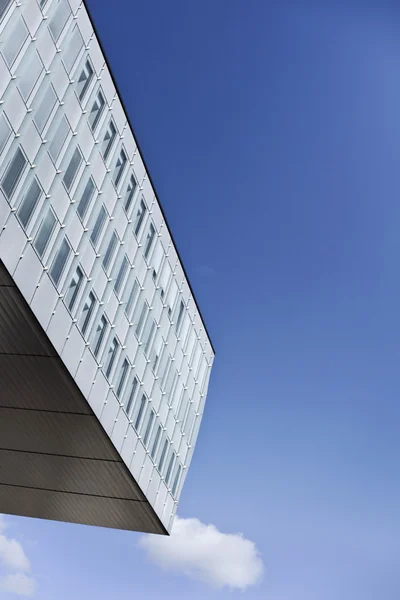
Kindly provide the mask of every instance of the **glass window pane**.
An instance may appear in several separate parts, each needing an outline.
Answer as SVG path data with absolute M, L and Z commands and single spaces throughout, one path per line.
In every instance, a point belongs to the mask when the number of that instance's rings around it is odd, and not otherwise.
M 141 199 L 135 218 L 134 228 L 134 232 L 137 237 L 139 233 L 144 219 L 146 208 L 146 206 L 143 199 Z
M 71 189 L 74 180 L 81 164 L 82 164 L 83 158 L 79 148 L 76 148 L 72 156 L 69 164 L 64 174 L 63 181 L 68 191 Z
M 106 219 L 106 211 L 103 205 L 101 207 L 91 234 L 90 238 L 94 246 L 96 246 L 102 232 Z
M 24 66 L 24 70 L 22 75 L 19 79 L 18 87 L 23 98 L 26 103 L 30 95 L 44 68 L 41 60 L 39 56 L 35 50 L 27 66 Z
M 116 388 L 116 394 L 118 398 L 121 398 L 128 373 L 129 369 L 129 363 L 127 359 L 124 359 L 120 371 L 118 381 Z
M 132 205 L 135 192 L 137 187 L 137 183 L 135 177 L 132 175 L 130 178 L 125 197 L 124 204 L 124 209 L 128 214 Z
M 149 231 L 147 235 L 145 244 L 144 249 L 144 257 L 147 259 L 149 256 L 155 237 L 156 231 L 154 226 L 152 222 L 150 225 Z
M 78 266 L 75 273 L 72 278 L 69 285 L 64 297 L 64 301 L 68 309 L 72 311 L 78 296 L 81 287 L 83 282 L 83 273 L 80 267 Z
M 143 416 L 146 403 L 146 396 L 143 394 L 136 414 L 134 419 L 133 420 L 133 424 L 136 431 L 138 432 L 138 431 L 140 427 Z
M 104 109 L 105 105 L 105 100 L 103 95 L 100 90 L 92 106 L 88 119 L 89 124 L 93 132 L 94 132 L 98 124 Z
M 104 370 L 105 370 L 106 377 L 108 378 L 110 377 L 117 354 L 119 345 L 117 340 L 118 339 L 114 338 L 110 346 L 106 357 Z
M 82 102 L 90 85 L 92 81 L 94 76 L 94 72 L 90 62 L 87 60 L 84 67 L 81 72 L 78 79 L 77 86 L 78 99 Z
M 71 251 L 70 246 L 66 239 L 64 239 L 54 259 L 49 272 L 50 276 L 56 286 L 59 282 L 64 269 Z
M 11 132 L 11 128 L 8 122 L 3 113 L 0 116 L 0 153 L 2 152 L 10 136 Z
M 175 329 L 178 336 L 179 336 L 181 330 L 183 319 L 185 308 L 183 301 L 180 301 L 179 305 L 178 314 L 178 315 L 175 321 Z
M 125 168 L 127 163 L 127 157 L 125 151 L 122 149 L 120 154 L 117 160 L 113 176 L 113 182 L 116 187 L 117 187 L 122 177 Z
M 143 343 L 145 344 L 144 351 L 145 355 L 148 357 L 149 355 L 152 343 L 156 329 L 156 324 L 154 320 L 153 320 L 151 324 L 150 330 L 145 332 L 143 336 Z
M 168 466 L 167 471 L 165 477 L 165 481 L 168 486 L 169 482 L 176 457 L 175 453 L 173 452 L 171 455 Z
M 145 302 L 142 307 L 140 313 L 140 315 L 137 320 L 134 317 L 134 321 L 136 321 L 135 333 L 139 339 L 140 335 L 140 334 L 142 330 L 144 323 L 148 310 L 148 306 L 146 302 Z
M 177 490 L 181 474 L 182 470 L 182 466 L 179 464 L 178 468 L 176 471 L 176 472 L 175 476 L 173 480 L 172 490 L 172 495 L 175 497 Z
M 129 267 L 129 263 L 127 258 L 126 255 L 123 259 L 123 260 L 117 275 L 114 286 L 114 290 L 117 295 L 120 293 L 127 274 Z
M 54 134 L 54 136 L 49 147 L 49 153 L 54 162 L 56 162 L 64 145 L 68 135 L 70 128 L 69 123 L 64 115 Z
M 137 281 L 138 280 L 135 280 L 132 285 L 129 295 L 128 300 L 125 311 L 125 313 L 127 317 L 129 322 L 132 322 L 133 314 L 133 313 L 139 293 L 139 285 Z
M 9 34 L 8 38 L 3 46 L 2 53 L 6 63 L 10 69 L 16 59 L 24 44 L 28 37 L 29 33 L 27 28 L 22 18 L 20 16 L 17 22 L 12 30 Z
M 71 11 L 69 4 L 66 0 L 58 0 L 58 5 L 49 23 L 49 29 L 54 41 L 58 40 L 67 22 L 70 15 Z
M 113 122 L 111 121 L 105 135 L 102 146 L 103 156 L 104 160 L 106 160 L 110 152 L 114 142 L 116 138 L 116 128 Z
M 56 218 L 51 210 L 49 210 L 46 216 L 43 220 L 34 241 L 34 246 L 39 256 L 39 257 L 43 257 L 48 244 L 55 227 L 56 222 Z
M 55 92 L 52 86 L 50 85 L 43 98 L 40 104 L 35 111 L 33 119 L 38 129 L 39 133 L 42 133 L 56 105 L 57 101 L 57 97 Z
M 109 267 L 114 256 L 117 246 L 118 240 L 117 236 L 115 232 L 113 232 L 113 233 L 104 256 L 103 259 L 103 263 L 102 263 L 105 270 L 107 270 Z
M 160 448 L 160 453 L 158 463 L 158 470 L 161 472 L 163 468 L 169 445 L 168 439 L 165 439 L 161 445 Z
M 89 179 L 85 187 L 80 200 L 77 207 L 77 213 L 82 221 L 86 215 L 95 191 L 95 186 L 92 178 Z
M 138 381 L 136 377 L 135 377 L 132 382 L 131 386 L 130 387 L 128 398 L 126 405 L 126 412 L 129 418 L 130 418 L 132 411 L 134 403 L 136 393 L 138 386 Z
M 17 211 L 17 216 L 21 224 L 26 229 L 38 204 L 38 202 L 42 192 L 42 190 L 36 179 L 34 179 L 28 189 L 25 195 L 22 200 L 20 205 Z
M 95 307 L 96 299 L 93 293 L 91 291 L 84 305 L 79 323 L 79 327 L 83 335 L 85 335 L 87 331 L 93 315 Z
M 95 357 L 97 358 L 99 354 L 106 332 L 108 325 L 107 320 L 103 314 L 100 320 L 95 331 L 92 343 L 92 347 Z
M 155 416 L 155 414 L 153 410 L 151 410 L 148 418 L 146 427 L 143 439 L 143 443 L 146 448 L 150 436 L 151 430 Z
M 157 425 L 159 426 L 153 430 L 152 439 L 150 443 L 150 455 L 153 460 L 154 460 L 158 447 L 158 443 L 159 443 L 162 431 L 162 429 L 161 425 Z
M 1 184 L 2 189 L 6 197 L 10 199 L 17 186 L 25 167 L 27 161 L 21 149 L 18 148 L 13 157 L 6 171 Z
M 70 38 L 68 46 L 66 50 L 63 54 L 63 58 L 62 59 L 67 72 L 69 74 L 73 67 L 80 53 L 83 46 L 83 39 L 77 26 L 75 28 Z
M 1 18 L 11 3 L 12 0 L 0 0 L 0 18 Z

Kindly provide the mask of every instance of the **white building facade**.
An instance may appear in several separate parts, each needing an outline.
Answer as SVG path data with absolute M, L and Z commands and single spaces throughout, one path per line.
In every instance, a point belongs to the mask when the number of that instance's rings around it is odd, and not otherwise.
M 0 0 L 0 259 L 136 483 L 167 532 L 171 527 L 191 459 L 203 413 L 214 352 L 171 235 L 84 3 L 80 0 Z

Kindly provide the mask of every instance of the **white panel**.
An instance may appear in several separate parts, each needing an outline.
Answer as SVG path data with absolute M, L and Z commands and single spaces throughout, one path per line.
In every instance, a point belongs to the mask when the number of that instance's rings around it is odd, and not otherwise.
M 138 438 L 136 433 L 131 425 L 126 432 L 121 452 L 121 457 L 125 464 L 129 467 L 132 461 L 132 458 L 138 442 Z
M 94 280 L 93 289 L 95 293 L 99 299 L 102 299 L 104 294 L 107 283 L 107 277 L 103 269 L 101 267 L 97 272 L 95 277 Z M 99 260 L 101 259 L 96 259 Z
M 105 64 L 105 60 L 100 48 L 99 44 L 96 38 L 92 38 L 89 45 L 90 46 L 90 50 L 89 54 L 96 74 L 99 75 L 103 68 Z
M 118 130 L 120 134 L 123 134 L 125 125 L 126 125 L 127 121 L 127 119 L 122 107 L 122 106 L 119 100 L 118 99 L 114 102 L 113 107 L 112 114 L 116 124 Z M 111 88 L 115 90 L 115 86 L 111 86 L 113 87 Z
M 79 331 L 75 325 L 74 325 L 70 331 L 61 356 L 71 375 L 75 377 L 76 372 L 78 368 L 85 349 L 85 343 Z
M 162 393 L 160 388 L 157 382 L 156 382 L 153 388 L 153 390 L 151 396 L 154 409 L 157 412 L 159 412 L 161 401 L 162 403 Z
M 82 3 L 81 0 L 69 0 L 69 3 L 72 11 L 75 16 L 77 12 Z
M 33 122 L 30 122 L 27 127 L 25 132 L 23 136 L 23 145 L 24 151 L 30 163 L 34 163 L 38 152 L 42 145 L 42 141 Z
M 112 291 L 105 305 L 105 313 L 111 324 L 114 324 L 115 322 L 116 313 L 118 308 L 118 301 L 114 293 Z
M 10 214 L 10 207 L 8 203 L 2 194 L 0 194 L 0 235 L 2 234 L 1 230 L 6 222 L 6 221 Z
M 167 418 L 169 413 L 169 409 L 165 399 L 165 396 L 162 396 L 162 398 L 158 412 L 159 416 L 160 423 L 161 423 L 164 428 L 166 425 Z
M 36 33 L 38 28 L 42 21 L 42 14 L 37 3 L 38 2 L 27 1 L 22 6 L 22 13 L 26 24 L 32 37 L 34 37 Z
M 11 93 L 7 101 L 5 112 L 7 116 L 14 131 L 18 133 L 23 120 L 26 115 L 26 107 L 24 103 L 18 90 L 14 89 Z
M 127 417 L 123 409 L 120 409 L 117 415 L 117 420 L 115 424 L 114 428 L 112 432 L 111 439 L 119 453 L 120 453 L 125 440 L 125 436 L 127 432 L 129 422 Z
M 150 504 L 154 505 L 161 480 L 158 471 L 153 467 L 151 474 L 150 481 L 146 492 L 146 496 Z
M 94 249 L 90 242 L 87 243 L 84 251 L 80 257 L 80 262 L 86 274 L 90 275 L 93 267 L 96 256 Z M 88 232 L 83 235 L 88 236 Z
M 138 347 L 138 343 L 133 333 L 133 327 L 130 327 L 128 332 L 128 336 L 126 344 L 127 346 L 126 353 L 127 351 L 127 356 L 130 361 L 130 362 L 134 364 L 136 357 Z
M 133 167 L 135 174 L 136 178 L 140 185 L 142 184 L 145 174 L 145 170 L 144 165 L 139 153 L 136 153 L 133 159 Z
M 109 390 L 109 383 L 99 369 L 95 377 L 95 381 L 88 397 L 88 401 L 92 409 L 98 418 L 100 419 Z M 78 373 L 79 376 L 79 370 Z
M 136 149 L 137 151 L 137 146 L 131 131 L 129 127 L 124 130 L 123 137 L 123 143 L 128 156 L 129 162 L 132 162 Z
M 30 303 L 43 270 L 43 268 L 36 254 L 31 245 L 28 244 L 24 251 L 23 257 L 20 261 L 13 275 L 14 280 L 28 303 Z
M 72 321 L 69 313 L 66 308 L 60 300 L 57 304 L 55 309 L 55 313 L 52 317 L 49 325 L 47 329 L 47 334 L 50 340 L 59 354 L 61 354 L 65 344 L 67 336 L 70 330 Z
M 126 317 L 124 314 L 120 314 L 116 323 L 115 333 L 123 345 L 125 342 L 129 327 L 129 325 Z
M 63 63 L 58 63 L 57 67 L 53 67 L 51 77 L 52 82 L 56 92 L 60 100 L 63 100 L 65 94 L 67 89 L 70 84 L 68 76 L 62 64 Z
M 90 154 L 94 146 L 94 139 L 90 129 L 86 120 L 81 122 L 79 126 L 79 145 L 84 157 L 85 161 L 88 162 L 89 160 Z
M 141 381 L 143 380 L 146 364 L 146 360 L 142 350 L 141 347 L 137 353 L 137 355 L 135 361 L 135 370 L 138 376 Z
M 31 307 L 36 317 L 44 329 L 46 330 L 58 299 L 58 295 L 52 283 L 47 275 L 43 275 L 39 283 L 39 286 L 34 295 L 31 303 Z
M 134 478 L 138 481 L 142 470 L 142 468 L 146 454 L 143 444 L 139 442 L 136 447 L 136 450 L 132 462 L 130 466 L 130 470 Z
M 154 198 L 154 192 L 147 174 L 142 183 L 142 192 L 149 210 L 150 210 L 153 204 Z
M 148 395 L 150 394 L 152 389 L 153 389 L 154 381 L 155 380 L 154 375 L 151 369 L 149 364 L 147 364 L 143 381 L 145 390 Z
M 91 171 L 95 182 L 98 189 L 101 189 L 106 173 L 106 168 L 102 159 L 99 152 L 94 152 L 94 154 L 91 158 L 90 163 L 91 161 Z
M 101 75 L 101 86 L 108 104 L 111 105 L 115 96 L 116 92 L 114 84 L 113 84 L 111 76 L 108 69 L 104 69 Z M 121 130 L 117 127 L 120 134 Z
M 154 509 L 160 520 L 163 514 L 165 504 L 168 493 L 167 488 L 164 482 L 162 481 L 161 480 L 157 496 L 156 501 L 154 505 Z
M 172 410 L 168 410 L 168 413 L 166 421 L 166 432 L 168 437 L 172 440 L 173 440 L 173 434 L 175 427 L 175 420 L 174 415 Z
M 81 390 L 85 397 L 88 397 L 95 379 L 98 371 L 98 367 L 95 360 L 92 355 L 89 349 L 87 347 L 80 361 L 80 365 L 76 374 L 75 379 L 76 383 Z M 107 385 L 106 388 L 107 391 Z
M 142 468 L 138 483 L 144 493 L 146 493 L 150 479 L 151 474 L 153 469 L 153 464 L 149 456 L 147 455 L 144 460 L 143 468 Z
M 7 66 L 2 56 L 0 54 L 0 97 L 1 99 L 3 95 L 11 80 L 11 75 Z
M 110 438 L 116 421 L 118 412 L 120 408 L 119 404 L 113 392 L 110 390 L 100 418 L 100 420 L 105 430 Z
M 93 32 L 93 28 L 91 24 L 86 10 L 85 9 L 77 11 L 78 17 L 77 22 L 84 41 L 86 45 L 87 45 Z
M 2 232 L 0 236 L 0 256 L 9 272 L 13 273 L 23 252 L 24 248 L 27 243 L 27 239 L 25 234 L 18 223 L 14 215 L 10 215 L 6 227 Z
M 50 201 L 56 215 L 61 223 L 63 223 L 67 212 L 70 206 L 70 199 L 63 185 L 58 185 L 52 192 Z
M 66 230 L 66 234 L 70 242 L 72 247 L 75 252 L 78 250 L 79 242 L 81 241 L 83 234 L 83 227 L 81 222 L 76 213 L 74 213 Z
M 67 117 L 73 131 L 76 130 L 80 119 L 82 115 L 82 110 L 78 100 L 75 94 L 70 94 L 65 105 L 65 113 Z
M 41 154 L 40 158 L 38 160 L 35 170 L 35 174 L 38 178 L 42 186 L 47 194 L 49 190 L 53 180 L 56 175 L 56 170 L 50 158 L 46 152 Z
M 49 69 L 53 59 L 56 53 L 56 48 L 52 39 L 51 35 L 46 27 L 42 27 L 39 35 L 36 42 L 35 41 L 35 46 L 38 51 L 43 62 L 46 68 Z
M 174 500 L 170 494 L 167 494 L 164 510 L 162 515 L 161 520 L 165 527 L 168 529 L 170 525 L 170 520 L 173 513 L 174 507 Z

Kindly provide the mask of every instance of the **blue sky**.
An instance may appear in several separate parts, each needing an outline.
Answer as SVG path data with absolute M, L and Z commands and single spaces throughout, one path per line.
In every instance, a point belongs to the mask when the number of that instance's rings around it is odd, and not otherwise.
M 189 599 L 245 597 L 252 600 L 398 600 L 400 587 L 399 372 L 400 285 L 399 276 L 400 234 L 400 10 L 396 2 L 285 0 L 204 0 L 200 3 L 181 0 L 138 2 L 115 0 L 112 5 L 89 0 L 95 21 L 217 351 L 205 416 L 192 466 L 180 503 L 179 516 L 214 524 L 222 533 L 240 533 L 256 544 L 266 567 L 263 581 L 241 592 L 214 588 L 176 571 L 162 571 L 138 544 L 139 534 L 12 518 L 8 519 L 7 535 L 17 538 L 31 561 L 40 600 L 129 597 Z

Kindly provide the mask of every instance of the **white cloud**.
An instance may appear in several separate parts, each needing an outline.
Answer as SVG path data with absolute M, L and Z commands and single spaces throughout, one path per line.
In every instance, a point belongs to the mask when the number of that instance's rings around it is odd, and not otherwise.
M 0 578 L 0 590 L 23 596 L 31 596 L 35 593 L 36 587 L 36 582 L 34 578 L 27 574 L 31 568 L 30 562 L 20 542 L 6 535 L 7 523 L 3 515 L 0 514 L 0 565 L 5 573 Z
M 9 574 L 0 579 L 0 590 L 1 590 L 23 596 L 32 596 L 35 592 L 36 588 L 36 584 L 35 580 L 31 577 L 23 573 L 12 573 L 14 574 Z
M 204 582 L 218 588 L 225 587 L 244 589 L 258 583 L 262 578 L 264 567 L 262 560 L 254 543 L 239 534 L 226 534 L 221 532 L 213 525 L 202 524 L 198 519 L 183 519 L 176 516 L 173 529 L 170 537 L 154 535 L 147 535 L 140 538 L 139 543 L 147 552 L 151 560 L 165 570 L 180 572 L 190 577 Z
M 0 563 L 9 570 L 28 571 L 30 570 L 30 562 L 24 551 L 22 545 L 14 539 L 6 537 L 4 534 L 0 534 Z

